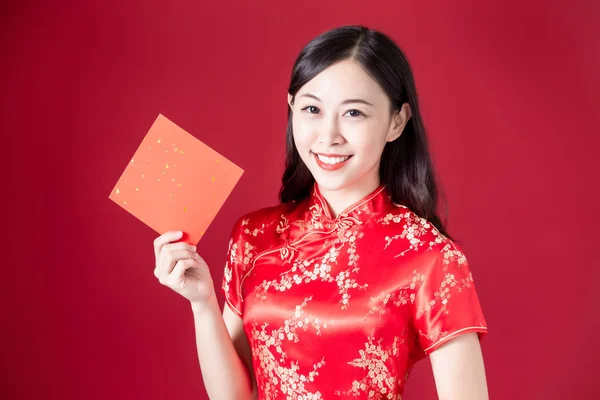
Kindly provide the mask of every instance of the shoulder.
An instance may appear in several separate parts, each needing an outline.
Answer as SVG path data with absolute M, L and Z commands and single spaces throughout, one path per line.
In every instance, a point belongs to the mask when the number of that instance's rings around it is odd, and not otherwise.
M 445 235 L 428 219 L 420 216 L 404 205 L 396 205 L 384 214 L 375 219 L 375 223 L 383 230 L 386 242 L 386 248 L 391 248 L 392 252 L 397 250 L 403 254 L 411 253 L 416 256 L 418 254 L 428 257 L 465 258 L 461 248 L 456 242 Z

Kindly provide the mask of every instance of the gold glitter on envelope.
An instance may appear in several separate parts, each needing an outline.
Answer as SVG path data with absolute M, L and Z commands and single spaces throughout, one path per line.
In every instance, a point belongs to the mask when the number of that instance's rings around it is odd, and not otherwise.
M 125 169 L 109 197 L 127 211 L 161 234 L 170 230 L 183 230 L 186 234 L 182 240 L 195 245 L 210 224 L 239 180 L 244 171 L 239 167 L 163 116 L 159 115 L 135 152 L 129 159 Z M 161 182 L 162 176 L 166 178 L 167 172 L 171 181 L 175 183 L 177 190 L 166 182 Z M 222 132 L 201 132 L 204 136 L 222 134 Z M 133 165 L 135 159 L 147 161 Z M 183 182 L 195 182 L 184 186 Z M 147 174 L 150 179 L 143 179 Z M 210 183 L 218 180 L 218 184 Z M 116 201 L 117 193 L 120 201 Z

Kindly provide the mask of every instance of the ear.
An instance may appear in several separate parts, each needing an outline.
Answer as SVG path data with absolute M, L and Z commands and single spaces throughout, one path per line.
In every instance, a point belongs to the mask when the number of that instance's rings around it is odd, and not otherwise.
M 392 119 L 386 140 L 387 142 L 391 142 L 395 140 L 400 137 L 405 127 L 412 115 L 412 112 L 409 103 L 404 103 L 399 111 L 395 112 L 392 116 Z
M 291 109 L 293 109 L 293 97 L 289 92 L 287 96 L 287 101 Z

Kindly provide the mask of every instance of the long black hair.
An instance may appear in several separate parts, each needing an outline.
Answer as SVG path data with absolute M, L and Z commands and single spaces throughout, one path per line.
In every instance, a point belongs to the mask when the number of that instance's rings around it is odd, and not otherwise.
M 335 63 L 348 59 L 356 60 L 362 67 L 385 91 L 391 102 L 391 112 L 399 111 L 404 103 L 409 103 L 411 110 L 411 116 L 399 138 L 386 144 L 383 151 L 379 171 L 380 182 L 385 185 L 394 203 L 404 205 L 419 216 L 427 219 L 443 234 L 450 238 L 437 214 L 438 190 L 432 161 L 429 152 L 425 128 L 421 117 L 414 79 L 408 60 L 397 44 L 390 38 L 382 33 L 363 26 L 343 26 L 323 33 L 307 44 L 298 56 L 292 71 L 291 80 L 288 91 L 294 97 L 301 87 L 325 69 Z M 288 120 L 286 140 L 286 159 L 279 199 L 283 203 L 299 201 L 308 197 L 315 181 L 312 174 L 302 160 L 294 143 L 292 125 L 292 110 L 288 106 Z

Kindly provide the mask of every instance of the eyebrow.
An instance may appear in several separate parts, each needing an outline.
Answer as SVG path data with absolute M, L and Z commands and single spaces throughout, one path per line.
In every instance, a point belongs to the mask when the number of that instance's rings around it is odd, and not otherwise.
M 374 105 L 367 101 L 363 99 L 358 98 L 356 99 L 348 99 L 344 100 L 341 104 L 359 103 L 374 107 Z M 320 102 L 322 101 L 317 97 L 311 94 L 307 93 L 298 97 L 307 97 L 312 98 Z

